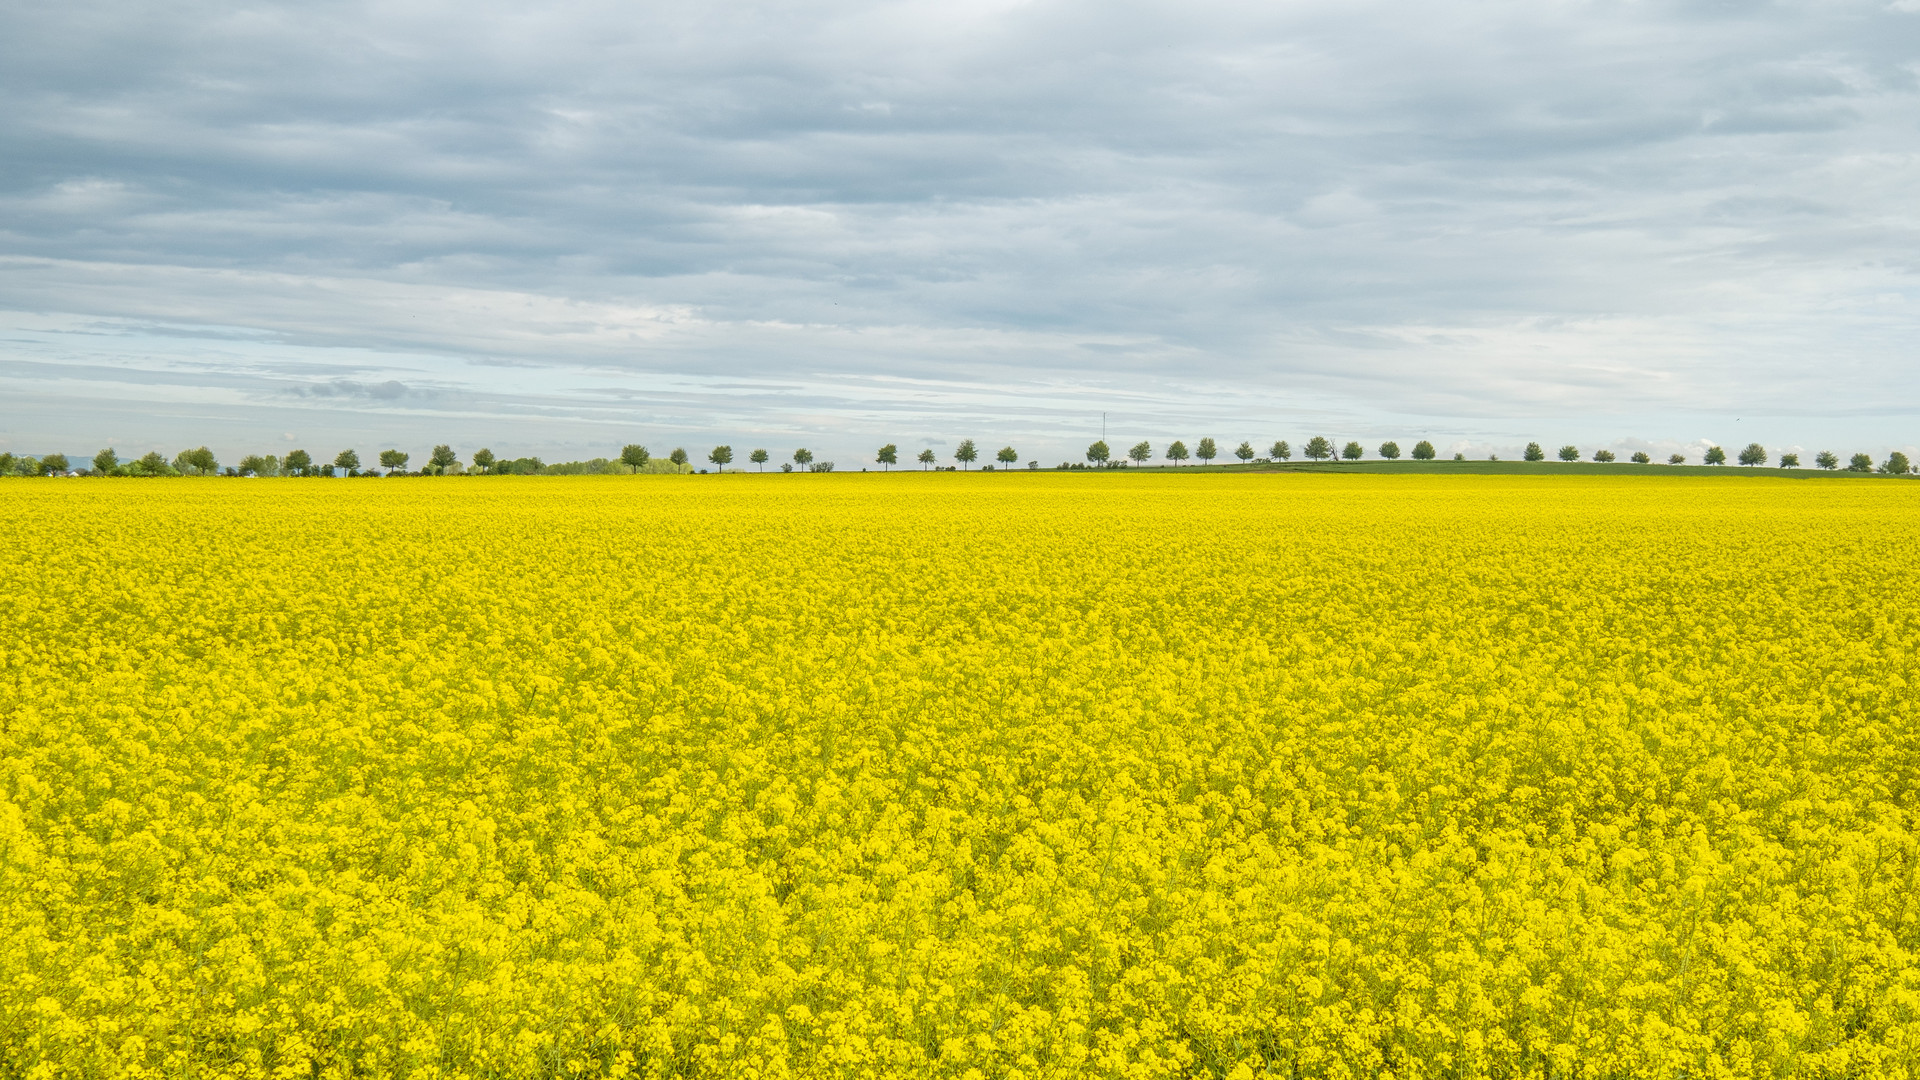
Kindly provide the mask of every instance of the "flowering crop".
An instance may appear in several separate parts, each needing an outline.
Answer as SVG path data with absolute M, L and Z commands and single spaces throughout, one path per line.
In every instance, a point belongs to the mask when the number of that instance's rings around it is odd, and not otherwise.
M 9 583 L 0 594 L 0 1073 L 29 1076 L 1373 1077 L 1914 1076 L 1920 1071 L 1920 735 L 1913 690 L 1919 597 L 1907 568 L 1920 516 L 1905 484 L 1707 479 L 979 474 L 0 484 Z

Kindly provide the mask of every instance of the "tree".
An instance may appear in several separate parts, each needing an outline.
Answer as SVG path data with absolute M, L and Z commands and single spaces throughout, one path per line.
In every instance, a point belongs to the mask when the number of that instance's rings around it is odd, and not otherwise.
M 40 462 L 41 472 L 46 475 L 63 474 L 69 471 L 69 462 L 65 455 L 60 453 L 52 453 L 43 457 Z
M 1009 466 L 1017 462 L 1019 456 L 1016 450 L 1011 447 L 1004 447 L 996 454 L 996 459 L 1004 465 Z
M 0 452 L 0 477 L 14 471 L 18 459 L 10 452 Z
M 1209 464 L 1217 457 L 1218 449 L 1214 439 L 1210 437 L 1203 437 L 1199 442 L 1195 450 L 1195 457 L 1200 460 Z
M 646 446 L 638 444 L 627 444 L 622 448 L 619 457 L 621 463 L 637 471 L 645 467 L 650 462 L 650 452 Z M 479 455 L 474 459 L 479 465 Z
M 1342 449 L 1341 454 L 1345 460 L 1359 460 L 1363 457 L 1364 451 L 1361 445 L 1356 441 L 1348 441 Z
M 1564 446 L 1558 451 L 1558 455 L 1561 460 L 1565 462 L 1573 462 L 1578 460 L 1580 455 L 1577 446 L 1569 444 Z
M 472 461 L 476 470 L 483 474 L 493 471 L 496 461 L 496 457 L 490 449 L 483 448 L 473 454 Z M 625 455 L 623 451 L 623 460 L 625 460 Z M 640 448 L 644 453 L 644 448 Z
M 1256 456 L 1256 452 L 1248 441 L 1243 441 L 1234 451 L 1234 456 L 1244 463 L 1249 462 Z
M 1830 451 L 1823 450 L 1817 454 L 1815 460 L 1816 466 L 1824 470 L 1832 470 L 1838 468 L 1839 462 L 1837 455 Z
M 262 476 L 269 475 L 266 459 L 258 455 L 245 455 L 238 464 L 238 473 L 242 476 Z
M 1287 441 L 1282 440 L 1274 443 L 1269 452 L 1271 459 L 1283 461 L 1290 460 L 1292 449 Z
M 1887 460 L 1880 468 L 1881 472 L 1891 475 L 1907 475 L 1911 470 L 1910 461 L 1902 451 L 1892 451 Z M 49 455 L 50 458 L 58 455 Z
M 1684 464 L 1686 459 L 1684 455 L 1679 453 L 1673 453 L 1668 460 L 1668 464 L 1673 465 L 1679 465 Z
M 795 450 L 792 456 L 792 461 L 804 471 L 807 465 L 813 461 L 813 455 L 811 451 L 805 448 L 800 448 Z
M 1740 465 L 1749 467 L 1763 465 L 1767 457 L 1767 452 L 1763 446 L 1756 442 L 1751 442 L 1739 452 L 1737 460 Z
M 717 467 L 718 471 L 723 472 L 726 465 L 731 463 L 733 456 L 733 451 L 729 445 L 721 445 L 714 448 L 708 455 L 708 460 Z
M 1615 459 L 1615 455 L 1611 450 L 1601 449 L 1594 452 L 1593 459 L 1595 462 L 1606 463 L 1612 463 Z
M 1152 448 L 1148 441 L 1143 440 L 1129 449 L 1126 456 L 1137 465 L 1143 465 L 1152 457 Z
M 1166 457 L 1174 462 L 1177 468 L 1181 461 L 1186 460 L 1189 456 L 1188 450 L 1182 441 L 1176 440 L 1167 448 Z
M 669 462 L 677 466 L 684 466 L 688 464 L 689 456 L 683 448 L 677 447 L 669 453 Z
M 97 474 L 104 475 L 112 472 L 118 464 L 117 453 L 113 448 L 105 448 L 98 452 L 92 460 L 94 470 Z
M 759 471 L 763 472 L 765 463 L 769 460 L 770 456 L 768 451 L 762 448 L 756 448 L 749 454 L 749 460 L 754 463 L 759 467 Z
M 150 451 L 136 462 L 143 474 L 155 476 L 164 475 L 170 470 L 163 455 L 157 451 Z
M 1429 440 L 1420 440 L 1413 449 L 1411 455 L 1414 460 L 1431 461 L 1436 457 L 1435 447 Z
M 1538 442 L 1529 442 L 1523 453 L 1523 459 L 1528 462 L 1537 462 L 1545 460 L 1545 453 Z
M 898 463 L 897 445 L 890 443 L 878 449 L 876 462 L 882 464 L 889 471 L 892 464 Z
M 1783 469 L 1790 469 L 1800 467 L 1799 457 L 1797 453 L 1783 453 L 1779 460 L 1779 467 Z
M 1400 449 L 1395 441 L 1387 441 L 1380 445 L 1378 451 L 1381 458 L 1388 460 L 1397 460 L 1400 456 Z
M 360 462 L 356 451 L 348 449 L 340 452 L 336 457 L 333 463 L 334 468 L 341 470 L 350 476 L 357 475 Z
M 390 449 L 379 453 L 379 461 L 382 468 L 390 472 L 397 471 L 403 472 L 411 455 L 394 449 Z
M 312 460 L 309 453 L 303 449 L 297 449 L 288 454 L 283 464 L 284 471 L 288 474 L 294 476 L 305 476 L 310 475 L 312 468 Z
M 438 473 L 444 474 L 445 470 L 456 465 L 458 461 L 457 455 L 452 451 L 449 445 L 441 444 L 434 447 L 430 456 L 430 463 Z
M 968 466 L 978 458 L 978 451 L 972 439 L 964 439 L 955 450 L 954 455 L 955 459 L 960 462 L 964 468 Z
M 172 467 L 182 474 L 190 472 L 196 475 L 212 475 L 218 471 L 218 462 L 213 454 L 205 445 L 194 449 L 181 451 L 176 457 Z
M 1872 458 L 1867 454 L 1863 453 L 1856 453 L 1851 456 L 1847 471 L 1864 472 L 1871 472 L 1873 468 Z
M 1651 460 L 1648 454 L 1643 451 L 1636 451 L 1630 456 L 1630 461 L 1637 464 L 1649 464 Z
M 1110 449 L 1103 439 L 1090 445 L 1086 453 L 1087 461 L 1103 466 L 1110 458 Z
M 1303 452 L 1308 459 L 1317 461 L 1331 458 L 1333 454 L 1333 448 L 1331 442 L 1322 436 L 1315 436 L 1308 442 Z
M 1720 446 L 1712 446 L 1704 453 L 1703 462 L 1708 465 L 1724 465 L 1726 461 L 1726 453 Z
M 932 449 L 928 448 L 921 451 L 917 456 L 917 461 L 923 464 L 923 472 L 930 465 L 936 461 L 936 454 Z

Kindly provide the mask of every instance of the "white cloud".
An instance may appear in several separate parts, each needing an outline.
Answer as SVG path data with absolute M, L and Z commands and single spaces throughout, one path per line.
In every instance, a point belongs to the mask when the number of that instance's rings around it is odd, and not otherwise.
M 1430 434 L 1509 454 L 1527 440 L 1681 440 L 1702 424 L 1762 424 L 1766 438 L 1904 444 L 1920 381 L 1907 357 L 1917 326 L 1920 156 L 1911 16 L 1876 2 L 1794 6 L 1036 3 L 987 4 L 168 5 L 86 2 L 0 14 L 0 223 L 0 306 L 20 312 L 0 351 L 19 401 L 0 442 L 53 438 L 119 422 L 94 383 L 57 373 L 99 367 L 160 374 L 203 406 L 178 424 L 277 439 L 294 376 L 223 390 L 224 373 L 303 365 L 319 383 L 424 388 L 398 397 L 300 395 L 298 431 L 364 427 L 385 408 L 507 431 L 539 447 L 566 441 L 567 422 L 662 427 L 676 438 L 774 430 L 821 440 L 899 427 L 1008 431 L 1074 448 L 1061 417 L 1119 410 L 1142 428 L 1202 425 L 1286 436 L 1314 423 L 1369 436 Z M 669 410 L 631 396 L 666 378 L 689 395 Z M 599 371 L 614 391 L 569 389 Z

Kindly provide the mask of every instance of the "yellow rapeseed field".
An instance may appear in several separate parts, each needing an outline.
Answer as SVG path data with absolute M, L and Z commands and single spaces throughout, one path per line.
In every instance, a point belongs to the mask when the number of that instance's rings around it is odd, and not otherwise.
M 992 473 L 918 475 L 0 482 L 6 572 L 0 627 L 0 1075 L 24 1077 L 1912 1077 L 1920 1074 L 1920 725 L 1916 710 L 1918 485 L 1870 480 Z

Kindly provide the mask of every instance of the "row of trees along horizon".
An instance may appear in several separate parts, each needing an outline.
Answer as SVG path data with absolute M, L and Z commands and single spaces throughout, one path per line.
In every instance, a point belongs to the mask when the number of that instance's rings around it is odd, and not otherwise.
M 93 456 L 90 467 L 73 468 L 63 453 L 37 457 L 0 453 L 0 476 L 212 476 L 263 477 L 478 475 L 542 475 L 682 473 L 696 472 L 686 449 L 676 447 L 663 459 L 655 459 L 645 445 L 627 444 L 616 458 L 548 464 L 537 457 L 501 458 L 485 447 L 472 455 L 468 466 L 445 444 L 434 447 L 423 465 L 409 472 L 410 454 L 395 448 L 378 452 L 377 467 L 363 464 L 356 450 L 341 450 L 329 464 L 315 459 L 307 450 L 295 450 L 282 457 L 249 454 L 224 470 L 207 446 L 182 451 L 170 461 L 157 451 L 123 462 L 110 447 Z M 1103 439 L 1088 446 L 1085 462 L 1059 463 L 1056 470 L 1142 467 L 1155 459 L 1154 447 L 1144 439 L 1117 457 Z M 1336 451 L 1332 440 L 1315 435 L 1299 449 L 1303 459 L 1313 462 L 1364 460 L 1367 454 L 1359 441 L 1348 441 Z M 1192 459 L 1209 465 L 1221 456 L 1219 443 L 1207 436 L 1191 450 L 1179 439 L 1165 446 L 1162 458 L 1177 468 Z M 1847 471 L 1905 475 L 1920 472 L 1901 451 L 1893 451 L 1878 467 L 1867 453 L 1852 454 Z M 924 469 L 967 469 L 980 459 L 980 450 L 972 439 L 960 442 L 952 453 L 953 465 L 943 465 L 932 448 L 921 450 L 913 460 Z M 1295 448 L 1282 439 L 1262 453 L 1245 440 L 1229 454 L 1244 465 L 1265 465 L 1292 461 Z M 835 462 L 818 460 L 809 449 L 799 448 L 777 466 L 781 472 L 832 472 Z M 1737 453 L 1739 466 L 1766 466 L 1769 451 L 1756 441 Z M 732 446 L 719 445 L 705 456 L 715 470 L 724 471 L 735 461 Z M 901 463 L 896 444 L 879 447 L 874 462 L 889 470 Z M 1431 441 L 1421 440 L 1410 450 L 1413 461 L 1433 461 L 1438 457 Z M 993 455 L 1001 469 L 1016 468 L 1021 455 L 1009 445 Z M 1824 449 L 1813 457 L 1814 468 L 1839 470 L 1840 456 Z M 1726 465 L 1729 456 L 1720 446 L 1711 446 L 1701 456 L 1703 465 Z M 1388 440 L 1377 447 L 1378 460 L 1396 461 L 1402 456 L 1398 443 Z M 763 472 L 773 456 L 765 448 L 754 448 L 745 459 Z M 1546 461 L 1546 453 L 1537 441 L 1524 448 L 1523 462 Z M 1562 462 L 1582 461 L 1582 450 L 1567 444 L 1556 452 Z M 1801 468 L 1798 452 L 1780 453 L 1777 468 Z M 1591 453 L 1592 462 L 1615 462 L 1612 450 L 1600 449 Z M 1643 450 L 1629 455 L 1631 463 L 1654 464 Z M 1674 452 L 1666 464 L 1687 464 L 1688 456 Z M 1039 461 L 1027 461 L 1027 470 L 1039 470 Z M 1453 453 L 1452 461 L 1466 461 L 1464 454 Z

